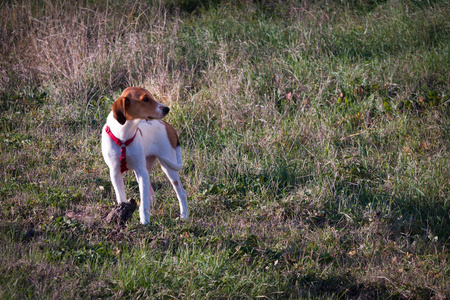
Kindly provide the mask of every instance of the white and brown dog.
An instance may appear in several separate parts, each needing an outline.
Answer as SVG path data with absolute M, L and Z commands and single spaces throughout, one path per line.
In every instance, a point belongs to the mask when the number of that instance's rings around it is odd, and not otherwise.
M 188 209 L 186 199 L 186 193 L 182 186 L 178 172 L 182 167 L 181 150 L 177 134 L 173 127 L 162 120 L 168 113 L 170 109 L 158 102 L 154 98 L 147 90 L 137 87 L 130 87 L 125 89 L 120 97 L 112 104 L 112 112 L 108 115 L 107 120 L 102 132 L 102 151 L 105 161 L 109 167 L 111 179 L 118 203 L 126 201 L 125 187 L 123 180 L 123 172 L 129 169 L 134 170 L 138 182 L 140 193 L 140 204 L 139 211 L 141 224 L 147 224 L 150 220 L 150 211 L 155 199 L 155 195 L 150 182 L 149 174 L 157 157 L 164 172 L 170 180 L 172 185 L 176 192 L 180 207 L 180 216 L 183 220 L 188 217 Z

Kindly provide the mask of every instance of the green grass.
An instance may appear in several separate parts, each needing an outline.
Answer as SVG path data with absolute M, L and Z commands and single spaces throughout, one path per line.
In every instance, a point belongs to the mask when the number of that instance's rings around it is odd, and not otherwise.
M 219 299 L 223 298 L 360 299 L 445 299 L 450 292 L 449 246 L 450 230 L 450 158 L 449 85 L 450 7 L 447 1 L 328 1 L 302 2 L 181 1 L 96 3 L 99 1 L 13 1 L 2 4 L 0 59 L 0 219 L 0 299 L 47 298 L 158 298 Z M 179 132 L 184 164 L 181 174 L 191 215 L 185 223 L 177 220 L 179 207 L 169 182 L 157 167 L 151 176 L 157 199 L 150 225 L 141 226 L 136 213 L 127 228 L 119 232 L 101 220 L 114 206 L 115 197 L 100 146 L 101 129 L 112 104 L 125 86 L 144 86 L 172 110 L 167 119 Z M 131 172 L 125 176 L 128 197 L 139 198 L 138 184 Z M 70 219 L 67 211 L 85 211 L 85 220 Z

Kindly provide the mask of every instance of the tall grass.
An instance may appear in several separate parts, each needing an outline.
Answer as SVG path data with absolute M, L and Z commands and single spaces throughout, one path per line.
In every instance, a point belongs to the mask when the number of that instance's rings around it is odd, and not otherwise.
M 82 1 L 6 1 L 0 9 L 0 67 L 0 155 L 1 239 L 0 298 L 176 297 L 181 298 L 305 298 L 319 299 L 352 298 L 444 299 L 450 291 L 448 261 L 449 221 L 449 23 L 450 7 L 446 1 L 400 1 L 234 2 L 152 1 L 84 2 Z M 192 216 L 187 222 L 176 221 L 178 208 L 170 185 L 159 170 L 151 174 L 157 200 L 150 226 L 139 226 L 136 215 L 126 230 L 118 232 L 101 221 L 115 201 L 108 173 L 100 153 L 100 131 L 111 105 L 125 86 L 142 85 L 172 109 L 168 119 L 180 133 L 185 168 L 181 174 Z M 128 197 L 139 198 L 138 186 L 131 173 L 125 176 Z M 68 218 L 66 211 L 83 211 L 83 219 Z

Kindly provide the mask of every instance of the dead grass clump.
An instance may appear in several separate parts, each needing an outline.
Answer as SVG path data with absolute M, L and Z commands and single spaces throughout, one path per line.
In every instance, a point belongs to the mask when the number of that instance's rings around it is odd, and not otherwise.
M 53 97 L 63 103 L 75 101 L 85 104 L 126 87 L 124 86 L 161 83 L 162 90 L 169 90 L 169 86 L 179 86 L 174 81 L 179 80 L 169 75 L 174 53 L 170 48 L 171 44 L 164 40 L 177 28 L 167 23 L 165 11 L 158 7 L 151 7 L 141 3 L 131 7 L 123 6 L 120 11 L 113 5 L 102 6 L 97 4 L 81 6 L 75 3 L 44 1 L 41 7 L 32 2 L 18 2 L 3 6 L 1 12 L 3 16 L 0 34 L 3 40 L 7 40 L 11 43 L 2 43 L 0 53 L 3 57 L 0 78 L 1 87 L 5 92 L 14 91 L 18 84 L 50 91 Z

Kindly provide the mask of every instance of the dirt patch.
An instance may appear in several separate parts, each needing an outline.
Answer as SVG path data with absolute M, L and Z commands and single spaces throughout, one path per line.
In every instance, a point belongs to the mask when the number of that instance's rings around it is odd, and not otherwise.
M 75 210 L 68 211 L 65 213 L 65 217 L 76 220 L 77 221 L 91 226 L 100 223 L 104 217 L 110 209 L 110 206 L 85 206 L 85 207 Z
M 126 222 L 132 218 L 132 215 L 137 208 L 137 204 L 135 200 L 131 199 L 127 201 L 129 202 L 123 202 L 118 205 L 106 216 L 105 221 L 106 222 L 111 224 L 115 224 L 118 228 L 122 228 L 126 227 Z
M 86 211 L 79 210 L 77 211 L 72 211 L 66 212 L 65 216 L 71 219 L 75 219 L 82 222 L 89 223 L 93 221 L 94 221 L 94 216 L 90 214 Z
M 78 221 L 83 223 L 92 225 L 102 221 L 107 224 L 111 224 L 115 225 L 118 229 L 122 229 L 126 227 L 126 223 L 131 219 L 134 212 L 137 208 L 137 204 L 134 199 L 130 199 L 126 202 L 123 202 L 113 208 L 113 210 L 108 213 L 104 211 L 108 208 L 104 208 L 98 209 L 99 208 L 88 207 L 84 210 L 78 210 L 68 211 L 64 214 L 67 218 L 74 219 Z

